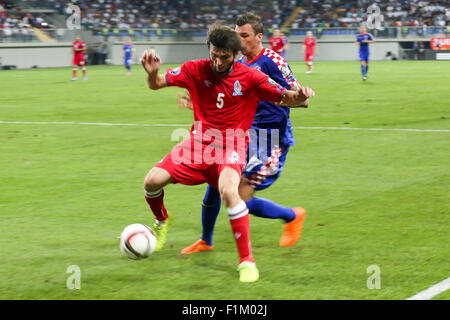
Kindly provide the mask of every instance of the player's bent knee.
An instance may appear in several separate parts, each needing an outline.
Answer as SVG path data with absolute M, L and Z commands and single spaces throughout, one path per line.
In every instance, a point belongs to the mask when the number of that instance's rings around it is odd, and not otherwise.
M 236 205 L 241 199 L 238 192 L 237 188 L 236 188 L 229 186 L 225 186 L 220 190 L 220 195 L 226 207 L 232 207 Z
M 148 192 L 154 192 L 159 190 L 169 183 L 171 181 L 171 177 L 167 171 L 163 169 L 155 167 L 153 167 L 146 176 L 144 180 L 144 189 Z

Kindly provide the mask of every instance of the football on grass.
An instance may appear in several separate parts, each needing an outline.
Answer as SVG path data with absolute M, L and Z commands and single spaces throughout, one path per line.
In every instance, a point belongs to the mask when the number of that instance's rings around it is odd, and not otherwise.
M 119 242 L 121 252 L 126 256 L 131 259 L 135 259 L 136 260 L 145 258 L 152 254 L 156 246 L 157 240 L 152 229 L 144 224 L 131 224 L 126 227 L 121 234 Z

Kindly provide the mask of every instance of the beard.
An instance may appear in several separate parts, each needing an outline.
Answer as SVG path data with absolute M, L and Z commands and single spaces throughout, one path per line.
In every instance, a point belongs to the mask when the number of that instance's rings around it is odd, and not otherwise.
M 230 63 L 229 67 L 228 68 L 227 67 L 225 71 L 221 71 L 217 70 L 216 66 L 214 64 L 213 67 L 213 71 L 220 77 L 222 77 L 228 75 L 232 69 L 233 63 Z

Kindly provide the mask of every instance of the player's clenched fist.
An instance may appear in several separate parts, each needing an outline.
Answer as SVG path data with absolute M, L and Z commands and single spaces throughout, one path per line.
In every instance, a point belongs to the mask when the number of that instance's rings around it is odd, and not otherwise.
M 315 92 L 310 88 L 306 87 L 300 87 L 298 90 L 300 97 L 303 96 L 305 100 L 311 97 L 313 97 L 315 96 Z
M 296 106 L 299 107 L 308 108 L 309 106 L 309 101 L 308 99 L 315 96 L 315 92 L 310 88 L 306 87 L 302 87 L 298 88 L 296 93 L 298 94 L 297 100 L 302 101 L 302 103 Z
M 308 99 L 315 96 L 315 92 L 310 88 L 306 87 L 298 87 L 294 89 L 296 90 L 288 90 L 282 100 L 281 106 L 282 105 L 294 107 L 299 107 L 308 108 L 309 106 L 309 101 Z

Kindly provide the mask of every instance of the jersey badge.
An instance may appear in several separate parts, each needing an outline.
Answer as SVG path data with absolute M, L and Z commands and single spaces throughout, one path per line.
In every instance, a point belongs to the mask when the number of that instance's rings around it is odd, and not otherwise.
M 240 83 L 239 84 L 239 80 L 236 80 L 234 84 L 234 91 L 232 95 L 235 96 L 239 96 L 243 95 L 242 91 L 242 87 Z
M 170 74 L 175 75 L 179 75 L 181 71 L 181 67 L 177 67 L 176 69 L 170 69 L 169 72 Z

